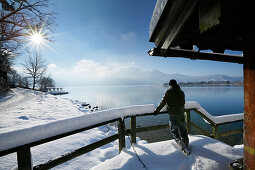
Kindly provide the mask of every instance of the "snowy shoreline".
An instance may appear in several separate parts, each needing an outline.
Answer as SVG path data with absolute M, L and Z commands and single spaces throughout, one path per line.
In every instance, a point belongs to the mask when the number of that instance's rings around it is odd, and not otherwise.
M 30 129 L 36 126 L 43 126 L 55 121 L 69 119 L 75 117 L 80 117 L 92 114 L 86 109 L 82 105 L 79 101 L 75 101 L 58 97 L 41 92 L 25 89 L 17 88 L 12 90 L 11 96 L 6 96 L 0 101 L 1 114 L 2 118 L 0 121 L 0 133 L 3 135 L 9 132 L 17 132 L 21 129 Z M 74 150 L 110 136 L 116 134 L 117 130 L 114 126 L 107 125 L 96 128 L 70 136 L 58 140 L 34 147 L 31 150 L 33 156 L 34 164 L 35 165 L 47 162 L 49 160 L 70 152 Z M 119 151 L 118 145 L 118 141 L 115 141 L 108 144 L 72 160 L 61 165 L 53 169 L 80 169 L 80 167 L 87 167 L 84 169 L 89 169 L 103 161 L 118 155 Z M 0 157 L 0 169 L 11 169 L 17 166 L 17 162 L 16 153 L 15 153 Z M 148 143 L 138 138 L 137 138 L 138 143 Z M 22 138 L 22 134 L 20 134 L 20 140 L 29 140 L 29 138 Z M 131 146 L 126 138 L 127 148 Z M 14 139 L 13 143 L 17 143 L 19 141 Z M 0 147 L 7 147 L 6 143 Z

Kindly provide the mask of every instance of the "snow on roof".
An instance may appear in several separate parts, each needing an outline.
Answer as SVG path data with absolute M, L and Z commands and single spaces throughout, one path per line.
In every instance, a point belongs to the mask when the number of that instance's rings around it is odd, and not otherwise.
M 147 144 L 134 145 L 137 153 L 142 161 L 148 169 L 158 169 L 162 170 L 177 169 L 190 169 L 223 170 L 228 169 L 229 163 L 236 159 L 243 157 L 237 149 L 219 141 L 211 138 L 200 135 L 189 135 L 190 140 L 191 154 L 189 157 L 185 156 L 177 147 L 174 140 L 160 142 Z M 92 168 L 94 170 L 120 169 L 125 170 L 134 169 L 139 170 L 143 170 L 145 169 L 141 163 L 138 159 L 132 148 L 130 149 L 124 149 L 119 155 L 100 164 Z
M 64 133 L 72 131 L 93 125 L 111 120 L 118 118 L 123 118 L 127 116 L 135 115 L 145 113 L 149 113 L 154 112 L 155 108 L 153 104 L 149 104 L 145 105 L 140 105 L 130 106 L 119 108 L 95 112 L 94 113 L 68 119 L 56 121 L 45 124 L 19 130 L 15 130 L 13 131 L 0 134 L 0 151 L 6 150 L 15 147 L 19 146 L 46 138 L 58 135 Z
M 149 36 L 150 38 L 155 28 L 160 17 L 165 6 L 167 2 L 167 0 L 157 0 L 153 13 L 150 24 L 149 32 Z

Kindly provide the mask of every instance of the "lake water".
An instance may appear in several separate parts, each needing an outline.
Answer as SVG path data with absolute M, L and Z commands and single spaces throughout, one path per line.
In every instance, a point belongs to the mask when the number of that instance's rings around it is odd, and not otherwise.
M 69 94 L 61 96 L 63 97 L 71 99 L 89 103 L 93 106 L 98 106 L 102 108 L 113 108 L 127 106 L 131 105 L 150 104 L 158 105 L 168 87 L 153 85 L 140 85 L 138 86 L 91 86 L 69 87 L 64 87 L 64 90 L 69 92 Z M 185 94 L 186 101 L 196 101 L 206 110 L 211 114 L 216 116 L 221 115 L 237 113 L 242 113 L 244 109 L 244 104 L 243 87 L 181 87 Z M 137 119 L 137 126 L 149 126 L 159 124 L 163 124 L 168 123 L 168 115 L 151 116 L 143 117 Z M 172 138 L 168 130 L 160 130 L 159 132 L 143 133 L 139 134 L 138 136 L 150 142 L 158 141 L 158 139 L 162 140 L 166 140 Z M 210 127 L 203 119 L 192 112 L 191 119 L 205 129 L 210 131 Z M 242 123 L 236 123 L 234 124 L 225 126 L 219 129 L 231 129 L 239 127 L 242 127 Z M 236 135 L 234 138 L 236 143 L 240 143 L 242 140 L 242 136 Z M 233 141 L 225 141 L 226 143 L 233 144 Z M 228 140 L 229 138 L 225 139 Z

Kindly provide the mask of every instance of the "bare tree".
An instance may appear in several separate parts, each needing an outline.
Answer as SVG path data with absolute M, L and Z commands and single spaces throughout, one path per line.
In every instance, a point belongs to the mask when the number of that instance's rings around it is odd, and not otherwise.
M 19 76 L 19 80 L 18 81 L 19 87 L 28 88 L 29 88 L 29 82 L 27 77 L 25 77 Z
M 48 77 L 42 77 L 39 82 L 38 85 L 39 83 L 40 88 L 38 88 L 42 91 L 47 91 L 47 87 L 55 87 L 55 82 L 50 76 L 49 74 Z
M 41 57 L 39 53 L 37 53 L 32 57 L 30 53 L 27 59 L 26 59 L 24 63 L 22 63 L 23 66 L 25 70 L 26 74 L 30 75 L 33 81 L 32 82 L 32 89 L 36 89 L 35 88 L 36 83 L 38 83 L 42 77 L 43 77 L 46 72 L 47 68 L 46 61 Z
M 25 36 L 32 32 L 32 30 L 41 30 L 43 29 L 51 32 L 56 19 L 54 18 L 55 14 L 53 12 L 49 12 L 47 8 L 50 4 L 49 0 L 0 0 L 0 2 L 2 5 L 2 9 L 0 12 L 0 31 L 1 33 L 0 42 L 4 42 L 5 47 L 7 45 L 12 48 L 16 48 L 22 43 Z
M 52 5 L 50 0 L 0 0 L 0 58 L 1 62 L 0 63 L 0 92 L 5 92 L 9 89 L 7 81 L 7 74 L 9 73 L 11 64 L 11 59 L 14 59 L 6 55 L 6 50 L 10 51 L 14 54 L 21 46 L 24 46 L 27 36 L 33 32 L 38 31 L 48 32 L 53 30 L 55 23 L 55 13 L 48 10 L 48 7 Z M 51 38 L 46 38 L 49 40 Z

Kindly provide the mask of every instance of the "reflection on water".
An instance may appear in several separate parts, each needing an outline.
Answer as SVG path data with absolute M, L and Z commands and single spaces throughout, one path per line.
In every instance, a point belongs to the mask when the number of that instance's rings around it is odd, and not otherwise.
M 163 86 L 149 85 L 142 86 L 92 86 L 70 87 L 64 87 L 70 93 L 62 96 L 74 100 L 85 101 L 93 106 L 101 106 L 105 108 L 113 108 L 127 106 L 131 105 L 150 104 L 154 104 L 156 107 L 161 100 L 167 88 Z M 243 92 L 243 87 L 182 87 L 186 97 L 186 101 L 196 101 L 212 115 L 220 115 L 236 113 L 242 113 L 244 109 Z M 154 116 L 141 117 L 137 118 L 137 126 L 148 126 L 168 123 L 168 114 L 164 115 Z M 159 137 L 161 141 L 162 140 L 166 140 L 172 137 L 168 134 L 166 135 L 162 133 L 169 133 L 169 130 L 161 130 L 159 133 L 151 132 L 151 135 L 145 133 L 139 135 L 151 142 L 154 141 L 155 137 Z M 194 113 L 192 113 L 192 120 L 197 123 L 202 127 L 210 131 L 210 126 L 204 122 L 201 118 Z M 237 125 L 232 125 L 227 128 L 233 128 L 233 126 L 242 126 L 242 124 Z M 154 136 L 151 141 L 148 136 Z M 130 123 L 126 122 L 127 126 Z
M 148 104 L 153 104 L 157 106 L 164 94 L 167 88 L 162 86 L 145 85 L 143 86 L 92 86 L 70 87 L 64 87 L 70 93 L 62 96 L 72 99 L 81 101 L 85 101 L 93 106 L 98 105 L 106 105 L 110 108 L 120 107 L 125 106 L 131 105 Z M 182 87 L 183 91 L 185 92 L 186 100 L 196 101 L 210 113 L 213 115 L 220 115 L 234 113 L 238 113 L 243 112 L 243 87 Z

